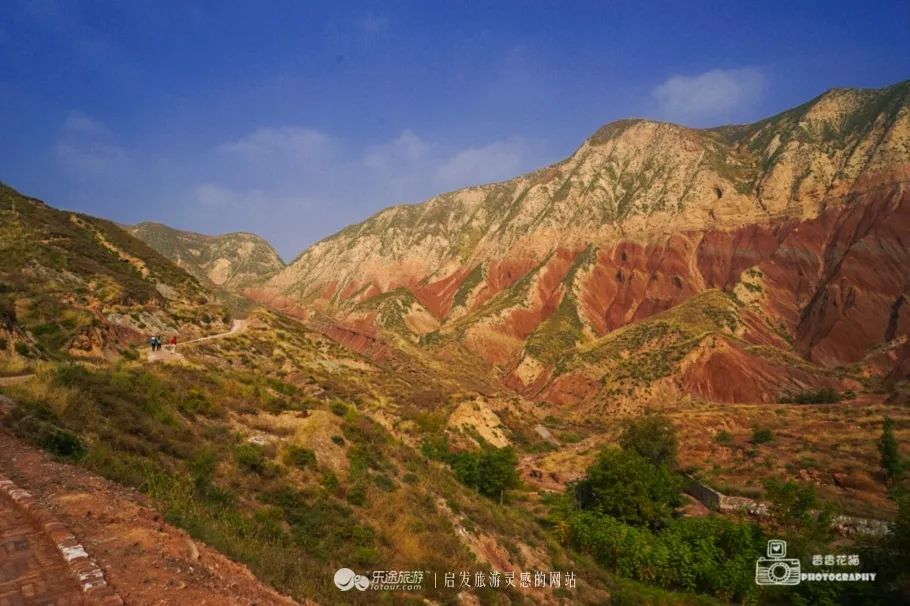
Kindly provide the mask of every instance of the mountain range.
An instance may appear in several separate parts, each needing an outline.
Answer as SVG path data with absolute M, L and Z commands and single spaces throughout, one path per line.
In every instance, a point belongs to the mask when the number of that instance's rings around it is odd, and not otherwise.
M 650 120 L 624 120 L 601 127 L 566 160 L 512 180 L 445 193 L 420 204 L 392 207 L 313 245 L 251 294 L 260 301 L 303 318 L 330 316 L 336 325 L 363 338 L 410 344 L 440 358 L 480 357 L 506 385 L 526 395 L 561 404 L 602 406 L 656 394 L 690 395 L 724 401 L 776 401 L 786 392 L 826 386 L 857 387 L 875 380 L 895 381 L 910 373 L 910 309 L 907 305 L 910 219 L 910 82 L 879 90 L 833 89 L 805 104 L 756 123 L 699 130 Z
M 760 527 L 684 500 L 670 509 L 681 525 L 653 531 L 604 517 L 591 535 L 561 516 L 579 497 L 574 484 L 615 455 L 633 455 L 625 440 L 643 408 L 642 442 L 678 446 L 678 469 L 742 504 L 769 497 L 776 481 L 798 479 L 825 507 L 880 520 L 902 515 L 881 472 L 882 416 L 906 437 L 910 367 L 910 81 L 880 90 L 839 89 L 755 124 L 699 129 L 646 120 L 624 120 L 601 127 L 566 160 L 514 179 L 445 193 L 419 204 L 392 207 L 320 241 L 286 264 L 266 241 L 252 234 L 201 235 L 150 222 L 131 226 L 56 208 L 0 184 L 0 418 L 3 462 L 13 478 L 80 532 L 113 586 L 139 602 L 217 596 L 213 603 L 236 604 L 238 587 L 264 597 L 248 603 L 282 603 L 263 582 L 304 603 L 374 604 L 371 592 L 340 592 L 331 579 L 336 570 L 575 570 L 578 589 L 478 588 L 453 593 L 428 585 L 413 598 L 491 604 L 693 603 L 695 590 L 727 601 L 765 594 L 753 584 L 755 545 L 739 542 Z M 649 558 L 668 553 L 662 575 L 678 570 L 675 548 L 710 551 L 713 564 L 691 579 L 660 581 Z M 196 549 L 194 539 L 250 567 L 239 586 L 208 547 Z M 154 334 L 179 339 L 179 348 L 150 352 L 147 339 Z M 127 494 L 144 502 L 141 515 L 113 511 Z M 52 452 L 59 472 L 45 473 L 34 448 Z M 645 477 L 619 476 L 608 492 L 618 494 Z M 619 567 L 618 553 L 641 563 L 641 569 Z M 712 583 L 730 577 L 740 584 L 736 592 Z M 832 535 L 818 550 L 846 545 Z M 692 530 L 674 543 L 672 527 Z M 136 491 L 101 482 L 95 473 Z

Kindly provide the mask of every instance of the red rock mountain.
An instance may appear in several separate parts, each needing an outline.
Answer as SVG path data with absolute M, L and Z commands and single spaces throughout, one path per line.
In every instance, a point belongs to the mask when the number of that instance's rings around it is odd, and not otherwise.
M 826 386 L 853 388 L 905 379 L 910 371 L 910 81 L 880 90 L 832 90 L 803 105 L 754 124 L 700 130 L 646 120 L 625 120 L 605 125 L 562 162 L 509 181 L 442 194 L 423 203 L 389 208 L 310 247 L 256 293 L 261 299 L 303 317 L 333 318 L 325 326 L 356 346 L 396 345 L 447 361 L 481 358 L 512 390 L 557 403 L 595 407 L 689 394 L 719 401 L 771 401 L 786 392 Z

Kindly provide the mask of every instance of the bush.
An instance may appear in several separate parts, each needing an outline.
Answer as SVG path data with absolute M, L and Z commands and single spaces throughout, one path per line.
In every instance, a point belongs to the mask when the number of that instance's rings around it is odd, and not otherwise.
M 267 471 L 268 463 L 262 447 L 251 443 L 247 443 L 239 446 L 235 449 L 235 457 L 238 464 L 243 470 L 261 475 L 265 475 Z
M 85 448 L 79 437 L 72 433 L 57 427 L 49 427 L 41 441 L 41 445 L 52 453 L 60 457 L 79 458 L 85 453 Z
M 26 357 L 30 356 L 30 351 L 28 347 L 25 343 L 21 342 L 17 342 L 14 346 L 15 351 L 21 356 Z
M 463 483 L 474 488 L 479 493 L 488 497 L 502 499 L 504 492 L 519 485 L 519 478 L 517 470 L 517 456 L 512 448 L 486 448 L 480 451 L 455 453 L 447 455 L 446 459 L 458 479 Z
M 386 492 L 392 492 L 397 489 L 398 485 L 395 481 L 385 474 L 381 474 L 374 475 L 374 483 L 377 487 Z
M 82 457 L 86 450 L 78 435 L 59 426 L 57 417 L 51 409 L 43 404 L 38 404 L 26 406 L 20 404 L 15 407 L 10 416 L 9 422 L 16 434 L 57 456 L 67 458 L 77 459 Z
M 424 440 L 421 444 L 421 451 L 428 459 L 440 461 L 444 461 L 450 453 L 448 441 L 443 434 L 438 436 L 432 436 Z
M 197 388 L 190 388 L 177 404 L 177 407 L 180 412 L 192 420 L 197 414 L 209 417 L 216 417 L 223 413 L 222 408 L 211 401 Z
M 772 431 L 767 428 L 754 429 L 751 440 L 753 444 L 761 444 L 770 442 L 774 440 L 774 436 Z
M 676 467 L 678 448 L 678 441 L 675 429 L 669 419 L 663 415 L 651 414 L 635 420 L 628 424 L 619 438 L 619 442 L 623 449 L 636 452 L 655 466 L 664 465 L 671 469 Z
M 359 481 L 352 484 L 348 489 L 346 495 L 346 500 L 353 505 L 363 507 L 367 501 L 367 486 L 365 482 Z
M 769 504 L 771 517 L 779 526 L 787 528 L 805 528 L 812 520 L 811 510 L 817 505 L 817 499 L 814 487 L 810 485 L 802 485 L 793 481 L 783 482 L 775 478 L 771 478 L 764 483 Z
M 764 547 L 760 529 L 755 525 L 730 521 L 719 517 L 677 519 L 660 531 L 626 524 L 613 517 L 593 511 L 573 513 L 568 519 L 570 542 L 622 576 L 657 586 L 711 594 L 725 601 L 738 601 L 757 592 L 754 582 L 755 554 L 761 554 Z
M 76 364 L 67 364 L 57 367 L 54 371 L 53 377 L 55 382 L 61 386 L 66 387 L 81 387 L 93 377 L 87 369 L 80 365 Z
M 312 450 L 294 445 L 290 445 L 285 452 L 283 460 L 287 465 L 301 468 L 305 468 L 316 464 L 316 458 L 315 454 Z
M 588 468 L 585 478 L 576 485 L 576 499 L 583 510 L 594 510 L 616 518 L 620 521 L 636 525 L 644 525 L 656 528 L 666 525 L 673 517 L 674 509 L 680 505 L 681 480 L 664 465 L 656 466 L 636 452 L 606 449 L 599 456 L 596 462 Z
M 732 436 L 729 432 L 725 431 L 719 431 L 715 437 L 715 441 L 720 444 L 730 444 L 732 441 Z
M 881 467 L 888 481 L 892 483 L 899 479 L 903 472 L 904 462 L 900 453 L 897 441 L 894 435 L 893 426 L 893 420 L 889 417 L 885 417 L 883 421 L 883 426 L 882 433 L 878 441 L 877 445 L 880 455 L 880 461 Z

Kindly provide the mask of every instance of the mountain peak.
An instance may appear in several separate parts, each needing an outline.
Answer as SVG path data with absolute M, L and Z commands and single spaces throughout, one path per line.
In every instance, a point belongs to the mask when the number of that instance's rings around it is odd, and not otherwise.
M 244 289 L 257 286 L 270 278 L 286 265 L 271 245 L 258 235 L 247 232 L 228 233 L 214 236 L 176 229 L 157 222 L 143 222 L 133 226 L 126 226 L 125 229 L 205 283 L 232 292 L 240 292 Z

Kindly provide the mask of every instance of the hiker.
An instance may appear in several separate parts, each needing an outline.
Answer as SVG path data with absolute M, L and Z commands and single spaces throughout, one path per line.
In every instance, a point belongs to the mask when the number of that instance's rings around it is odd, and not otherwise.
M 150 344 L 152 352 L 156 351 L 157 339 L 158 338 L 154 335 L 150 337 Z
M 170 343 L 172 346 L 174 352 L 176 353 L 177 341 L 177 337 L 175 336 L 173 336 L 170 342 Z
M 156 335 L 155 340 L 155 347 L 157 351 L 161 351 L 162 344 L 161 337 Z

